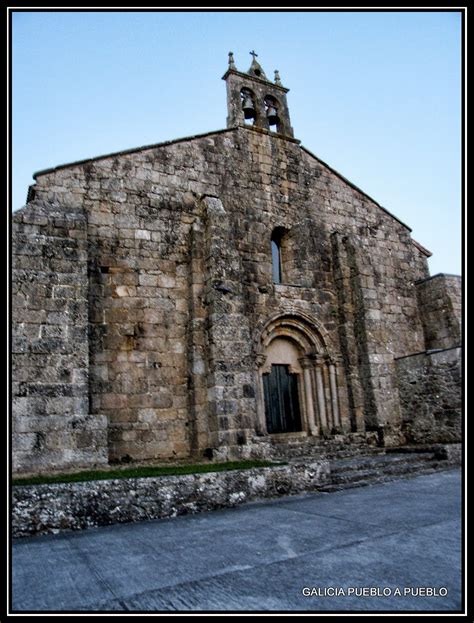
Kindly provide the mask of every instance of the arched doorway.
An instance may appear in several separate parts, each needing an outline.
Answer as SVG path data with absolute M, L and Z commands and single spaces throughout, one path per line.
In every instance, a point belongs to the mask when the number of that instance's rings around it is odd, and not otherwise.
M 305 433 L 316 436 L 338 431 L 341 427 L 338 391 L 338 358 L 329 355 L 327 333 L 313 321 L 301 315 L 285 314 L 268 321 L 261 330 L 257 345 L 257 379 L 259 388 L 258 413 L 258 427 L 263 434 Z

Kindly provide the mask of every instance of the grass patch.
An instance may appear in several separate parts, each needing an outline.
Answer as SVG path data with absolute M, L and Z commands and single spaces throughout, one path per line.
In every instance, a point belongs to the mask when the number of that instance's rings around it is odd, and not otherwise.
M 172 465 L 168 466 L 141 466 L 110 470 L 94 470 L 71 473 L 15 478 L 11 482 L 15 486 L 61 483 L 83 482 L 97 480 L 106 480 L 132 478 L 157 477 L 164 476 L 194 474 L 247 469 L 280 465 L 285 463 L 261 460 L 246 460 L 242 461 L 233 461 L 220 463 Z

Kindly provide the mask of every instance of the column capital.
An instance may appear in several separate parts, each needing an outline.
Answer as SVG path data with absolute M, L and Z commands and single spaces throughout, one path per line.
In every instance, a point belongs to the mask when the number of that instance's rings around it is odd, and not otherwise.
M 303 369 L 308 369 L 313 367 L 313 363 L 312 359 L 308 356 L 304 356 L 304 357 L 299 358 L 298 361 Z
M 321 366 L 325 364 L 327 359 L 327 355 L 316 354 L 314 357 L 314 362 L 317 367 Z

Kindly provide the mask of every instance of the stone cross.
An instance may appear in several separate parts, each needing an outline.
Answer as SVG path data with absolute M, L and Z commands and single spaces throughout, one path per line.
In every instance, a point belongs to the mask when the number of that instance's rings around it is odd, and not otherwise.
M 250 52 L 249 53 L 253 56 L 253 60 L 255 60 L 255 58 L 259 55 L 253 50 Z

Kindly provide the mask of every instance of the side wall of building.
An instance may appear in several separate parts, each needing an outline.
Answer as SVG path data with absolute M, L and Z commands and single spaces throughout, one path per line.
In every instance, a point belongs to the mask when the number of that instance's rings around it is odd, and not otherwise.
M 405 443 L 425 444 L 430 443 L 449 443 L 462 441 L 462 348 L 449 348 L 442 350 L 422 353 L 398 359 L 397 363 L 402 417 L 402 432 Z
M 427 350 L 449 348 L 460 345 L 462 340 L 462 282 L 461 277 L 453 275 L 440 274 L 417 282 L 418 298 L 425 336 L 425 346 Z
M 462 303 L 461 278 L 453 275 L 439 274 L 416 283 L 421 318 L 424 330 L 426 351 L 398 359 L 397 366 L 402 422 L 401 430 L 406 443 L 429 443 L 458 442 L 462 440 L 462 347 Z

